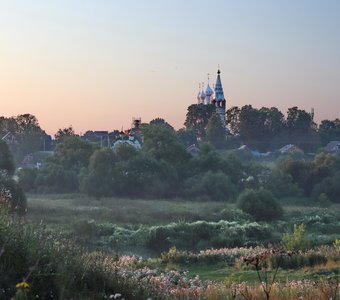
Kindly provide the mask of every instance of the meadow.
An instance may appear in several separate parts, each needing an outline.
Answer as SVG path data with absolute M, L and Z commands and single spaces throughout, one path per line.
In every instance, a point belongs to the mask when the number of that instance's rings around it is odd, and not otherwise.
M 245 214 L 232 203 L 214 202 L 202 202 L 184 201 L 180 199 L 166 200 L 146 200 L 138 199 L 106 198 L 99 200 L 80 194 L 56 195 L 36 195 L 30 194 L 28 198 L 28 204 L 27 223 L 44 224 L 46 230 L 57 234 L 62 238 L 71 239 L 81 246 L 91 251 L 97 250 L 112 254 L 141 256 L 148 261 L 147 265 L 165 270 L 170 269 L 189 272 L 190 276 L 200 275 L 201 279 L 223 281 L 231 276 L 240 280 L 256 280 L 256 274 L 249 270 L 239 269 L 236 275 L 234 268 L 234 261 L 228 265 L 224 259 L 218 259 L 214 261 L 199 261 L 185 259 L 177 261 L 170 260 L 165 262 L 161 258 L 162 254 L 168 253 L 169 249 L 176 249 L 178 253 L 197 253 L 211 249 L 247 247 L 280 246 L 283 234 L 291 232 L 294 224 L 305 224 L 309 243 L 309 247 L 329 246 L 340 237 L 340 205 L 334 204 L 326 208 L 311 204 L 309 198 L 290 198 L 282 199 L 284 214 L 281 220 L 269 222 L 255 222 L 250 215 Z M 287 270 L 279 277 L 297 279 L 303 275 L 296 270 L 292 272 Z M 305 278 L 312 278 L 315 271 L 303 273 Z
M 80 194 L 58 195 L 40 195 L 28 194 L 28 213 L 22 218 L 0 214 L 0 267 L 3 275 L 0 287 L 0 298 L 9 299 L 148 299 L 158 300 L 183 299 L 201 300 L 252 299 L 294 299 L 321 300 L 338 299 L 340 287 L 339 279 L 340 261 L 340 206 L 334 204 L 326 208 L 313 205 L 308 198 L 282 198 L 284 213 L 281 219 L 269 222 L 255 222 L 253 218 L 236 208 L 235 203 L 184 201 L 180 199 L 166 200 L 152 200 L 109 198 L 98 200 Z M 286 250 L 282 237 L 286 235 L 293 244 L 299 246 L 298 250 Z M 300 237 L 291 232 L 296 223 L 306 232 Z

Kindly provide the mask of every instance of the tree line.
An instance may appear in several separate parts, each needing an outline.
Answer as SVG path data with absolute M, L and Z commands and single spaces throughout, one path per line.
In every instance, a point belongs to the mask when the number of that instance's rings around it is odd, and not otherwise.
M 183 132 L 177 132 L 173 129 L 157 124 L 143 125 L 144 144 L 142 149 L 138 150 L 128 144 L 122 144 L 115 149 L 107 148 L 100 148 L 75 136 L 65 138 L 62 143 L 58 144 L 54 155 L 48 158 L 41 169 L 23 169 L 19 172 L 20 184 L 28 191 L 43 193 L 59 193 L 82 192 L 97 198 L 114 196 L 140 198 L 180 198 L 209 201 L 233 201 L 246 189 L 256 190 L 264 189 L 270 192 L 273 197 L 279 198 L 291 196 L 307 196 L 318 201 L 323 197 L 324 203 L 340 201 L 340 189 L 337 184 L 340 175 L 339 171 L 340 157 L 321 153 L 312 160 L 297 160 L 290 156 L 279 157 L 272 167 L 252 159 L 246 160 L 240 151 L 219 152 L 207 143 L 202 143 L 199 152 L 194 155 L 188 153 L 181 139 Z
M 322 120 L 318 126 L 313 119 L 313 113 L 309 113 L 297 107 L 289 108 L 286 116 L 279 110 L 275 107 L 268 108 L 264 107 L 258 109 L 248 105 L 241 107 L 234 106 L 227 110 L 226 115 L 226 122 L 229 133 L 229 141 L 226 141 L 222 138 L 225 133 L 222 125 L 219 119 L 214 112 L 213 106 L 199 104 L 189 105 L 185 123 L 186 129 L 190 130 L 200 139 L 211 143 L 217 148 L 234 147 L 238 145 L 244 144 L 252 148 L 263 152 L 276 150 L 287 144 L 293 144 L 307 152 L 314 152 L 322 146 L 333 140 L 340 140 L 340 120 Z

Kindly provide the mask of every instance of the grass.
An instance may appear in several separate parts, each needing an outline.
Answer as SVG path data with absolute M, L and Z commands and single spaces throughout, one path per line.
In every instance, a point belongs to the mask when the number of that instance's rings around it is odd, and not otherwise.
M 62 195 L 31 195 L 28 195 L 28 202 L 29 212 L 27 218 L 32 221 L 37 221 L 44 220 L 47 224 L 64 223 L 71 216 L 75 216 L 80 219 L 91 219 L 102 222 L 111 222 L 120 225 L 155 225 L 166 224 L 170 222 L 181 221 L 192 222 L 198 220 L 207 220 L 212 221 L 220 219 L 219 212 L 224 209 L 232 208 L 233 204 L 228 204 L 221 202 L 198 202 L 175 200 L 149 200 L 135 199 L 105 198 L 98 200 L 80 194 Z
M 178 199 L 166 200 L 153 200 L 110 198 L 98 200 L 80 194 L 58 195 L 37 195 L 29 194 L 28 199 L 28 213 L 26 218 L 29 223 L 45 223 L 47 230 L 60 233 L 64 237 L 75 239 L 90 250 L 99 249 L 131 255 L 136 254 L 145 257 L 154 257 L 160 254 L 147 248 L 113 242 L 111 232 L 116 225 L 123 229 L 136 230 L 142 227 L 147 229 L 151 226 L 166 225 L 173 222 L 194 222 L 198 220 L 217 222 L 221 219 L 243 223 L 252 219 L 248 216 L 237 210 L 233 203 L 215 202 L 195 202 Z M 306 223 L 309 232 L 312 245 L 319 241 L 330 243 L 338 237 L 340 232 L 340 204 L 335 204 L 328 208 L 323 208 L 308 206 L 308 199 L 284 199 L 284 218 L 271 224 L 277 236 L 281 236 L 283 232 L 288 232 L 295 224 Z M 148 263 L 163 270 L 171 268 L 181 271 L 188 271 L 191 276 L 199 275 L 203 279 L 207 279 L 221 282 L 228 279 L 235 281 L 256 281 L 256 275 L 253 271 L 236 269 L 219 263 L 213 264 L 167 265 L 159 263 L 156 259 Z M 280 272 L 278 279 L 284 282 L 287 278 L 294 279 L 310 278 L 333 268 L 329 266 L 323 268 L 295 271 L 286 271 Z M 83 224 L 93 224 L 91 235 L 86 226 L 80 230 L 75 224 Z
M 159 253 L 152 253 L 150 249 L 125 246 L 119 243 L 113 249 L 112 238 L 112 231 L 119 227 L 120 232 L 124 236 L 124 229 L 128 232 L 136 232 L 141 228 L 148 228 L 152 226 L 167 225 L 173 222 L 183 222 L 191 223 L 198 220 L 205 220 L 211 222 L 216 222 L 222 219 L 232 221 L 237 221 L 241 225 L 251 221 L 250 217 L 237 210 L 233 203 L 213 202 L 194 202 L 177 199 L 171 200 L 152 200 L 109 198 L 98 200 L 80 194 L 60 195 L 32 195 L 28 196 L 28 207 L 27 222 L 37 224 L 42 223 L 46 225 L 46 236 L 48 236 L 48 231 L 61 233 L 61 237 L 72 238 L 90 250 L 99 248 L 107 252 L 113 250 L 121 254 L 137 254 L 145 257 L 158 256 L 142 262 L 144 266 L 160 270 L 167 274 L 171 274 L 170 270 L 177 270 L 179 275 L 188 270 L 189 277 L 193 278 L 197 275 L 204 280 L 211 280 L 222 286 L 229 282 L 237 283 L 246 282 L 253 286 L 258 285 L 258 279 L 255 271 L 248 267 L 238 263 L 229 264 L 225 261 L 188 263 L 165 263 L 158 257 Z M 269 224 L 277 236 L 290 230 L 293 224 L 305 223 L 312 238 L 319 240 L 323 238 L 327 241 L 333 241 L 340 234 L 340 205 L 333 205 L 329 208 L 324 208 L 305 206 L 307 199 L 295 202 L 291 200 L 285 202 L 284 207 L 285 214 L 283 219 Z M 299 280 L 306 279 L 319 280 L 330 275 L 339 274 L 340 260 L 328 260 L 327 264 L 292 270 L 279 270 L 277 281 L 284 284 L 290 280 Z M 104 268 L 96 261 L 91 260 L 85 264 L 78 260 L 79 270 L 88 274 L 88 283 L 92 284 L 94 263 L 98 268 L 96 275 L 101 278 Z M 111 283 L 114 274 L 110 271 L 105 275 Z M 34 264 L 35 258 L 26 267 L 25 273 Z M 62 252 L 59 257 L 60 262 L 65 261 Z M 78 228 L 75 224 L 81 225 L 82 221 L 86 226 Z M 28 251 L 37 252 L 31 247 L 27 247 Z M 82 280 L 79 284 L 80 289 L 84 289 Z M 209 299 L 222 299 L 220 298 L 205 298 Z M 81 269 L 88 264 L 85 270 Z M 131 274 L 137 271 L 133 269 Z M 128 293 L 130 287 L 126 287 Z M 38 250 L 40 245 L 36 244 Z M 113 258 L 109 253 L 108 257 Z M 111 287 L 107 292 L 111 292 Z M 51 264 L 48 260 L 47 265 Z M 90 295 L 88 299 L 92 299 Z

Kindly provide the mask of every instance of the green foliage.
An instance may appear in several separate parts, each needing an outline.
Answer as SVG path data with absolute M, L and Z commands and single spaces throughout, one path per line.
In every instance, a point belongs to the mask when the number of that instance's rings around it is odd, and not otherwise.
M 206 129 L 206 140 L 217 149 L 220 149 L 226 146 L 226 130 L 223 125 L 220 118 L 217 114 L 218 113 L 213 113 L 209 119 Z
M 226 201 L 231 199 L 235 196 L 236 192 L 236 188 L 227 175 L 220 171 L 216 172 L 209 171 L 203 174 L 189 178 L 185 181 L 184 194 L 185 196 L 191 198 L 196 198 L 204 200 L 222 201 Z
M 186 147 L 193 145 L 197 145 L 198 143 L 197 137 L 196 137 L 195 133 L 191 130 L 187 130 L 183 128 L 177 131 L 177 135 L 180 142 L 182 144 Z
M 90 159 L 88 170 L 83 170 L 81 176 L 81 190 L 85 192 L 90 195 L 94 196 L 98 198 L 106 196 L 110 196 L 114 193 L 115 177 L 115 171 L 114 167 L 117 160 L 115 153 L 111 149 L 105 148 L 94 151 Z
M 77 173 L 72 170 L 68 170 L 59 164 L 53 163 L 47 163 L 43 168 L 39 170 L 35 183 L 38 192 L 43 193 L 67 193 L 77 191 L 79 183 L 78 182 Z
M 302 253 L 298 253 L 300 254 L 294 254 L 290 256 L 273 256 L 271 259 L 271 263 L 274 268 L 278 266 L 283 269 L 299 269 L 305 267 L 311 267 L 311 268 L 317 265 L 324 265 L 326 264 L 328 260 L 326 256 L 321 254 L 315 253 L 306 253 L 308 254 Z
M 194 104 L 190 106 L 189 105 L 188 110 L 186 115 L 186 119 L 184 124 L 187 130 L 190 130 L 194 132 L 197 138 L 199 138 L 204 139 L 206 135 L 206 128 L 209 120 L 215 110 L 214 106 L 212 105 Z
M 320 135 L 321 144 L 325 146 L 328 142 L 333 141 L 340 140 L 340 121 L 338 118 L 332 121 L 330 120 L 322 120 L 319 126 L 318 131 Z
M 182 222 L 178 223 L 172 223 L 167 225 L 153 226 L 148 229 L 139 230 L 136 234 L 143 236 L 142 240 L 145 241 L 145 245 L 149 248 L 158 251 L 164 251 L 174 246 L 178 249 L 194 250 L 201 249 L 205 249 L 213 247 L 234 247 L 248 245 L 248 246 L 257 245 L 259 240 L 265 242 L 274 241 L 273 236 L 269 227 L 265 225 L 261 225 L 257 223 L 251 223 L 239 224 L 236 222 L 221 221 L 217 222 L 198 221 L 193 223 L 186 223 Z
M 27 168 L 21 168 L 18 172 L 19 183 L 21 187 L 22 187 L 24 191 L 29 192 L 35 191 L 36 187 L 36 180 L 38 172 L 38 170 L 37 169 Z
M 15 166 L 13 157 L 7 145 L 4 141 L 0 140 L 0 170 L 4 170 L 5 171 L 9 174 L 13 174 L 15 169 Z
M 40 128 L 37 118 L 33 115 L 29 114 L 18 115 L 18 116 L 14 118 L 16 124 L 15 129 L 12 133 L 16 137 L 18 144 L 15 150 L 15 154 L 16 158 L 20 160 L 26 155 L 40 150 L 44 150 L 44 142 L 47 137 L 46 133 Z
M 271 193 L 265 189 L 255 190 L 248 189 L 240 194 L 237 200 L 237 207 L 243 211 L 251 215 L 258 221 L 269 221 L 282 217 L 283 211 L 281 205 L 276 201 Z
M 12 175 L 14 171 L 14 162 L 12 154 L 9 150 L 8 146 L 2 141 L 0 141 L 0 193 L 9 193 L 7 201 L 9 201 L 10 209 L 12 213 L 16 213 L 22 216 L 26 211 L 27 201 L 24 193 L 22 189 L 18 183 L 14 179 Z M 1 203 L 0 208 L 1 210 Z
M 95 149 L 91 143 L 84 141 L 78 137 L 67 137 L 57 146 L 54 157 L 52 159 L 53 162 L 68 170 L 78 172 L 82 167 L 87 167 L 89 163 L 89 159 L 93 153 Z
M 10 212 L 15 213 L 19 215 L 24 215 L 26 212 L 27 204 L 27 200 L 25 195 L 21 187 L 15 180 L 10 177 L 6 175 L 0 174 L 0 191 L 9 191 L 11 195 L 10 200 Z
M 174 131 L 174 128 L 167 122 L 163 119 L 161 118 L 156 118 L 152 120 L 151 120 L 149 124 L 151 125 L 160 126 L 165 128 L 171 131 Z
M 325 193 L 321 193 L 318 198 L 318 203 L 320 207 L 329 207 L 331 204 L 331 202 Z
M 336 239 L 333 244 L 334 247 L 336 248 L 340 248 L 340 239 Z
M 340 189 L 338 183 L 340 179 L 340 172 L 338 171 L 340 167 L 340 158 L 336 156 L 322 153 L 315 157 L 313 161 L 297 161 L 290 159 L 281 161 L 278 166 L 281 171 L 288 174 L 292 177 L 293 183 L 297 184 L 302 189 L 303 189 L 306 196 L 313 196 L 316 200 L 323 193 L 333 202 L 338 202 L 340 198 Z
M 185 162 L 189 159 L 190 155 L 186 151 L 182 144 L 179 141 L 174 131 L 162 126 L 152 125 L 143 127 L 144 141 L 143 150 L 149 154 L 153 157 L 158 160 L 163 160 L 167 162 L 175 165 L 180 164 Z
M 71 137 L 75 137 L 78 135 L 76 135 L 72 126 L 67 127 L 69 128 L 59 129 L 58 130 L 54 137 L 57 142 L 63 142 L 64 139 Z
M 129 299 L 145 299 L 151 296 L 155 299 L 161 299 L 156 291 L 152 290 L 139 282 L 123 275 L 115 267 L 115 259 L 100 253 L 87 254 L 69 242 L 56 239 L 53 235 L 46 233 L 40 228 L 22 225 L 18 222 L 0 216 L 0 299 L 18 299 L 21 287 L 25 282 L 30 288 L 26 293 L 27 299 L 98 299 L 107 298 L 119 292 Z
M 284 234 L 282 238 L 282 246 L 283 246 L 285 250 L 292 251 L 304 250 L 308 248 L 309 244 L 309 241 L 307 235 L 306 229 L 306 225 L 302 224 L 298 225 L 294 224 L 294 229 L 292 234 L 288 234 L 288 233 Z
M 294 184 L 290 174 L 285 173 L 276 167 L 274 170 L 270 170 L 264 174 L 263 175 L 261 179 L 262 179 L 264 188 L 267 189 L 272 192 L 275 197 L 282 197 L 297 196 L 301 195 L 302 191 L 301 190 L 295 182 Z

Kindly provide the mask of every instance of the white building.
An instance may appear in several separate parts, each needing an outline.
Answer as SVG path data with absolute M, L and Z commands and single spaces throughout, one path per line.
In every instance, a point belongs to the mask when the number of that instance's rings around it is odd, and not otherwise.
M 220 117 L 222 123 L 225 128 L 226 126 L 226 99 L 225 99 L 220 75 L 220 71 L 218 68 L 216 83 L 213 90 L 210 86 L 209 79 L 208 77 L 208 83 L 206 88 L 204 91 L 204 85 L 203 83 L 199 86 L 200 90 L 197 96 L 197 98 L 198 104 L 207 105 L 214 105 L 216 112 Z

